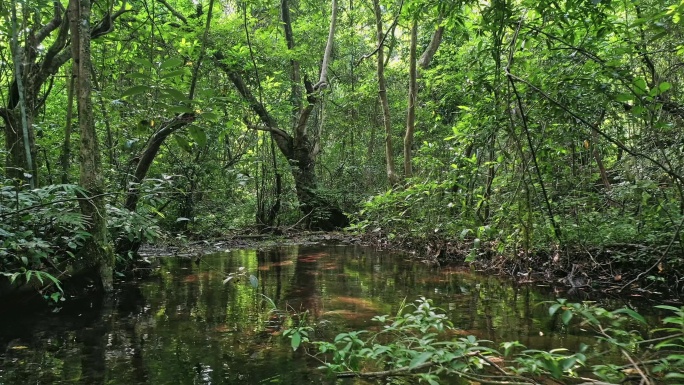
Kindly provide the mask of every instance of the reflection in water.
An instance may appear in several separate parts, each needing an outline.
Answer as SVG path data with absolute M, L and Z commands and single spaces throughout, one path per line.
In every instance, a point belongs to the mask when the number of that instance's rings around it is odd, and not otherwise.
M 198 265 L 187 259 L 166 258 L 160 260 L 160 268 L 152 278 L 120 284 L 117 295 L 110 299 L 81 302 L 72 301 L 55 313 L 48 311 L 38 314 L 17 313 L 0 318 L 0 384 L 41 384 L 64 383 L 93 384 L 316 384 L 328 382 L 316 368 L 320 364 L 300 351 L 293 352 L 280 336 L 280 318 L 263 298 L 268 297 L 281 309 L 308 312 L 310 321 L 316 326 L 315 339 L 331 339 L 339 332 L 372 326 L 373 315 L 396 313 L 402 301 L 410 302 L 423 294 L 445 310 L 456 327 L 453 336 L 472 335 L 495 341 L 517 340 L 531 348 L 575 347 L 589 338 L 585 335 L 568 333 L 560 327 L 560 321 L 548 317 L 547 306 L 536 306 L 551 297 L 528 286 L 511 286 L 491 277 L 479 277 L 461 269 L 433 268 L 405 261 L 401 255 L 381 254 L 357 247 L 290 246 L 261 251 L 241 251 L 204 257 Z M 255 289 L 244 276 L 224 284 L 223 279 L 241 269 L 259 279 Z

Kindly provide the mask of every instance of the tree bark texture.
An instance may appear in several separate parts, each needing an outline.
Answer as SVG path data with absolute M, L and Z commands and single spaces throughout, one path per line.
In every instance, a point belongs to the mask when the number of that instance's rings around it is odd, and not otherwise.
M 111 292 L 113 288 L 113 270 L 115 258 L 108 236 L 106 224 L 106 212 L 104 196 L 104 184 L 101 168 L 101 161 L 94 121 L 92 104 L 90 71 L 91 65 L 91 47 L 90 23 L 91 5 L 90 0 L 69 0 L 69 21 L 71 32 L 73 64 L 73 71 L 76 81 L 76 95 L 80 134 L 80 147 L 79 151 L 80 167 L 80 176 L 79 183 L 85 192 L 79 201 L 81 212 L 87 220 L 86 230 L 91 234 L 77 254 L 81 264 L 90 267 L 99 281 L 99 285 L 104 292 Z

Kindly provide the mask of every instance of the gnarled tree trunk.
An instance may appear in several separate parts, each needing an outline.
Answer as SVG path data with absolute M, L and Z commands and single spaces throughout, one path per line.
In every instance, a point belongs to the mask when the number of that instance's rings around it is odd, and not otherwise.
M 262 126 L 258 128 L 269 132 L 282 154 L 288 160 L 295 183 L 296 192 L 301 209 L 307 218 L 307 222 L 312 229 L 331 230 L 349 225 L 349 220 L 339 207 L 319 194 L 315 169 L 315 146 L 311 143 L 307 130 L 307 123 L 315 104 L 318 102 L 317 93 L 327 85 L 327 69 L 330 59 L 334 35 L 337 3 L 333 0 L 329 33 L 319 80 L 314 86 L 304 75 L 302 80 L 299 62 L 293 58 L 290 62 L 291 68 L 292 92 L 291 99 L 296 112 L 292 118 L 293 134 L 284 131 L 262 103 L 254 96 L 243 79 L 240 70 L 227 64 L 224 55 L 220 52 L 213 54 L 218 66 L 223 69 L 240 94 L 248 103 L 251 109 L 260 119 Z M 295 46 L 290 17 L 288 0 L 281 0 L 281 13 L 288 49 L 293 50 Z M 300 80 L 303 82 L 307 100 L 302 104 L 300 100 Z

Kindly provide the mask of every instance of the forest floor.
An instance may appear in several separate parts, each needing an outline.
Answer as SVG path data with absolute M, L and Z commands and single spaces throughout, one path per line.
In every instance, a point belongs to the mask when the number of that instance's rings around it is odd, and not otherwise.
M 300 245 L 361 245 L 383 250 L 403 252 L 418 262 L 436 266 L 455 265 L 468 266 L 476 272 L 494 274 L 511 279 L 520 284 L 544 284 L 574 295 L 590 297 L 610 295 L 652 298 L 673 303 L 684 302 L 684 274 L 680 274 L 684 267 L 678 262 L 682 260 L 680 247 L 673 248 L 669 245 L 651 246 L 636 244 L 621 244 L 599 247 L 551 247 L 547 250 L 532 253 L 518 252 L 515 256 L 496 252 L 493 245 L 481 246 L 478 253 L 472 253 L 473 245 L 441 238 L 391 240 L 374 234 L 358 235 L 341 232 L 304 232 L 300 231 L 277 236 L 270 234 L 236 234 L 214 239 L 171 243 L 144 247 L 139 251 L 142 257 L 155 257 L 172 256 L 193 258 L 212 253 L 240 249 L 261 249 L 279 246 Z

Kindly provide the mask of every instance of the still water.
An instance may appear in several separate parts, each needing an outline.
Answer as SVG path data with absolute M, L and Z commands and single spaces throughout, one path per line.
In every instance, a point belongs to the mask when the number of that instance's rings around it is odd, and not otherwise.
M 431 267 L 408 261 L 401 255 L 376 252 L 366 248 L 346 246 L 284 246 L 266 250 L 241 250 L 210 255 L 196 261 L 172 257 L 159 259 L 150 277 L 118 284 L 117 296 L 104 300 L 74 301 L 40 314 L 3 313 L 0 319 L 0 384 L 309 384 L 334 383 L 316 368 L 321 364 L 300 349 L 294 353 L 278 329 L 278 320 L 265 297 L 269 298 L 281 309 L 308 313 L 308 319 L 316 328 L 313 338 L 331 340 L 339 332 L 372 327 L 374 315 L 395 314 L 403 300 L 410 302 L 423 295 L 445 310 L 460 335 L 472 335 L 497 342 L 516 340 L 534 349 L 573 348 L 591 339 L 587 336 L 562 330 L 560 322 L 549 317 L 544 301 L 553 300 L 553 293 L 528 285 L 516 286 L 491 276 L 475 275 L 461 269 Z M 232 273 L 235 278 L 223 283 Z

